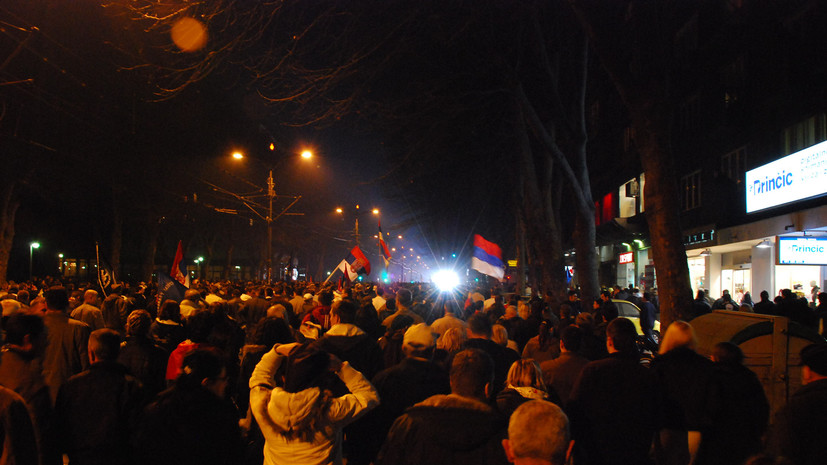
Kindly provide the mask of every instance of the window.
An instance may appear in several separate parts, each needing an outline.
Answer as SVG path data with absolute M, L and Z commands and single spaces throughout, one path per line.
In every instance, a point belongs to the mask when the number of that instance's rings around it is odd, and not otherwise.
M 681 203 L 682 210 L 685 211 L 697 208 L 701 206 L 701 171 L 699 170 L 681 178 L 681 185 L 683 192 Z
M 721 161 L 721 173 L 737 183 L 742 183 L 744 179 L 744 175 L 746 170 L 746 147 L 741 147 L 722 156 Z
M 724 103 L 726 108 L 730 108 L 737 103 L 744 87 L 745 63 L 745 57 L 741 56 L 722 69 L 722 81 L 724 85 Z
M 823 141 L 827 140 L 827 118 L 823 112 L 804 120 L 785 129 L 782 134 L 782 148 L 785 154 L 790 154 L 811 146 Z
M 619 187 L 619 218 L 628 218 L 633 216 L 640 212 L 638 205 L 638 200 L 641 195 L 641 186 L 637 178 L 634 178 Z

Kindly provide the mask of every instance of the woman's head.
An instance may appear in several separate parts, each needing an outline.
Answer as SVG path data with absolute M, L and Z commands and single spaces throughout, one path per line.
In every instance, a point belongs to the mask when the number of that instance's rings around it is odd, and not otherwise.
M 507 375 L 507 384 L 516 387 L 533 387 L 540 390 L 547 391 L 546 386 L 543 380 L 541 369 L 534 359 L 522 359 L 513 363 Z
M 266 317 L 257 324 L 253 333 L 251 340 L 253 344 L 271 347 L 277 343 L 284 344 L 294 342 L 294 338 L 291 329 L 287 324 L 284 319 L 276 317 Z
M 659 353 L 664 354 L 676 348 L 685 347 L 694 350 L 697 344 L 697 339 L 693 327 L 688 323 L 682 320 L 678 320 L 669 325 L 661 343 Z
M 507 346 L 508 342 L 508 334 L 507 330 L 504 326 L 497 324 L 492 327 L 492 340 L 502 346 Z
M 181 318 L 180 311 L 180 307 L 179 303 L 173 300 L 165 300 L 161 306 L 158 313 L 158 318 L 161 320 L 167 320 L 181 323 L 180 322 Z
M 190 390 L 202 387 L 210 391 L 218 397 L 224 397 L 224 393 L 227 385 L 227 376 L 224 358 L 219 350 L 212 348 L 204 348 L 194 350 L 185 356 L 183 360 L 180 373 L 176 380 L 175 385 L 176 389 Z
M 457 352 L 461 350 L 467 337 L 466 331 L 462 328 L 458 327 L 451 327 L 437 340 L 437 348 L 450 353 Z

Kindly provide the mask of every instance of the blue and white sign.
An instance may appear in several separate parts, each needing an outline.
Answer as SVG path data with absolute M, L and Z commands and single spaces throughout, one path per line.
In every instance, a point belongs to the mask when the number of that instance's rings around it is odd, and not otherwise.
M 827 265 L 827 237 L 778 237 L 778 264 L 783 265 Z
M 825 141 L 750 171 L 746 172 L 746 212 L 750 213 L 827 193 L 827 141 Z

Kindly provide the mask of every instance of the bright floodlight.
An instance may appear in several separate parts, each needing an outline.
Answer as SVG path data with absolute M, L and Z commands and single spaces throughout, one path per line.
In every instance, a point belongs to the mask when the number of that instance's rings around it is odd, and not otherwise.
M 237 151 L 232 154 L 232 157 L 237 160 L 243 159 L 244 157 L 243 153 Z
M 451 291 L 460 284 L 459 276 L 453 271 L 444 269 L 438 271 L 432 275 L 432 280 L 438 288 L 442 291 Z
M 301 153 L 301 157 L 307 159 L 308 159 L 312 158 L 313 154 L 310 150 L 305 150 Z

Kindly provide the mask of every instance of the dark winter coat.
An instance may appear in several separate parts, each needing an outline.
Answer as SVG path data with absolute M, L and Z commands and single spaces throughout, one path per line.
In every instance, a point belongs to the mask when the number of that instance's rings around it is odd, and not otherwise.
M 577 455 L 582 463 L 590 465 L 635 465 L 651 463 L 649 452 L 655 434 L 662 426 L 662 403 L 657 379 L 654 373 L 641 365 L 637 354 L 613 353 L 608 358 L 588 363 L 583 370 L 572 391 L 567 408 Z
M 766 429 L 769 417 L 769 405 L 761 383 L 755 373 L 741 364 L 714 363 L 713 374 L 720 401 L 714 415 L 711 429 L 703 436 L 697 459 L 698 465 L 741 465 L 752 455 L 760 453 L 762 448 L 762 436 Z
M 784 456 L 792 460 L 795 465 L 822 465 L 827 463 L 827 442 L 824 438 L 824 433 L 827 429 L 827 379 L 822 379 L 803 386 L 791 397 L 787 405 L 780 410 L 776 416 L 773 425 L 770 444 L 771 451 L 776 454 Z
M 394 422 L 377 460 L 377 465 L 418 465 L 422 464 L 441 465 L 479 465 L 508 464 L 501 442 L 506 436 L 506 424 L 494 409 L 479 400 L 453 395 L 435 395 L 410 408 Z

